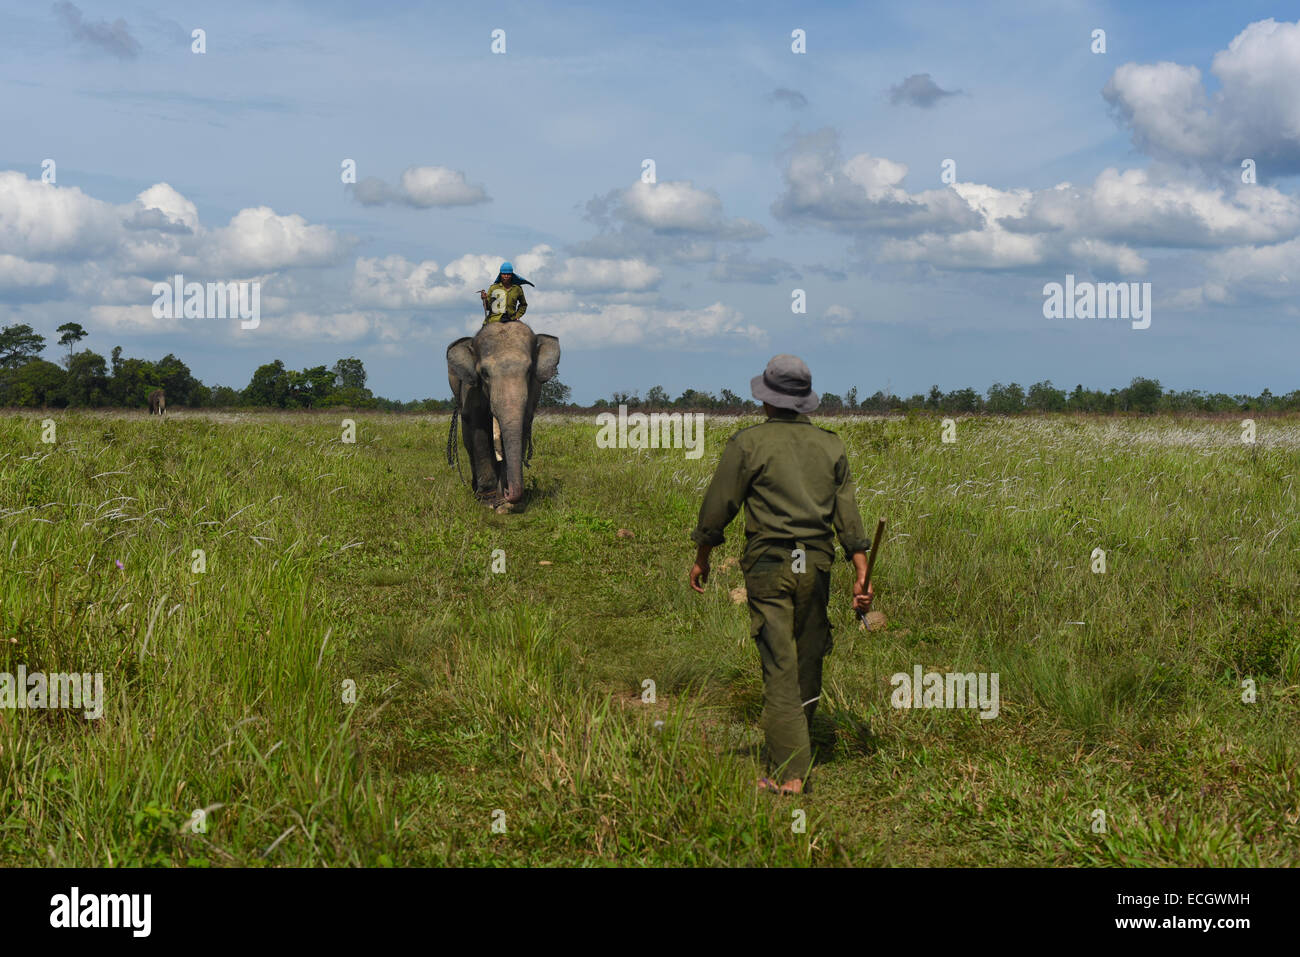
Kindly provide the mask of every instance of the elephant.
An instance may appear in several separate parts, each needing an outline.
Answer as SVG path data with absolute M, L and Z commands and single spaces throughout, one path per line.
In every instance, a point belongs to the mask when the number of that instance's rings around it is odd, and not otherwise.
M 473 490 L 481 500 L 494 505 L 514 506 L 523 499 L 523 466 L 531 450 L 531 428 L 542 384 L 555 377 L 560 359 L 560 341 L 555 336 L 534 333 L 528 325 L 517 321 L 485 323 L 475 336 L 458 339 L 446 351 L 449 382 L 456 403 L 448 445 L 449 460 L 455 452 L 456 413 L 462 420 L 463 442 L 471 464 Z
M 161 416 L 165 414 L 165 393 L 163 389 L 156 389 L 148 395 L 149 415 L 157 414 Z

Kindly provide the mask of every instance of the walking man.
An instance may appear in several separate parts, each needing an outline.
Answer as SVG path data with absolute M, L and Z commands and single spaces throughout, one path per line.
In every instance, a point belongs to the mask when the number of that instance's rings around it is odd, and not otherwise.
M 833 647 L 827 610 L 835 535 L 855 570 L 852 590 L 854 611 L 864 612 L 870 607 L 874 589 L 865 584 L 869 543 L 862 524 L 844 444 L 833 432 L 814 426 L 806 415 L 819 405 L 807 365 L 795 355 L 775 355 L 762 374 L 751 379 L 751 394 L 762 402 L 767 422 L 735 432 L 727 443 L 705 496 L 692 537 L 699 547 L 689 575 L 691 587 L 701 594 L 710 574 L 709 552 L 724 541 L 724 530 L 743 506 L 746 514 L 746 543 L 741 561 L 747 592 L 751 631 L 761 657 L 764 681 L 763 725 L 767 776 L 758 780 L 759 789 L 801 794 L 812 763 L 809 733 L 821 688 L 823 658 Z

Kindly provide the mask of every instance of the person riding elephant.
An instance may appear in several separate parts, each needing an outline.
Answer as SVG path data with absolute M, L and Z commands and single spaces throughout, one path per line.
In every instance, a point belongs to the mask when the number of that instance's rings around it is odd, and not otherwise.
M 502 262 L 496 281 L 486 290 L 478 290 L 485 309 L 485 323 L 516 321 L 522 319 L 529 307 L 521 286 L 534 284 L 514 274 L 513 265 L 509 262 Z
M 555 377 L 561 353 L 557 337 L 536 333 L 524 322 L 500 319 L 484 323 L 475 336 L 458 339 L 446 349 L 449 384 L 456 402 L 448 438 L 448 462 L 455 464 L 457 416 L 463 424 L 463 441 L 470 463 L 472 489 L 484 503 L 511 508 L 523 499 L 523 469 L 531 453 L 532 424 L 543 384 Z

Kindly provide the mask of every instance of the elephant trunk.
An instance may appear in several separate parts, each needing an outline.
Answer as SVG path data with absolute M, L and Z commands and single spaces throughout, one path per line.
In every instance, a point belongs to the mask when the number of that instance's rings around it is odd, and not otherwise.
M 522 432 L 522 420 L 517 420 L 511 425 L 502 424 L 502 444 L 503 448 L 505 481 L 504 498 L 509 503 L 517 503 L 523 498 L 523 484 L 522 463 L 525 441 Z
M 502 491 L 506 502 L 517 503 L 523 498 L 523 456 L 527 446 L 526 425 L 526 393 L 518 395 L 493 395 L 494 413 L 500 427 L 502 451 L 504 459 Z

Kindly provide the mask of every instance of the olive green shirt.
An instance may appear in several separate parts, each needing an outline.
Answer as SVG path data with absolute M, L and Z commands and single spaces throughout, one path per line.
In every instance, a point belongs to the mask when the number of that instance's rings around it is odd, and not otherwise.
M 762 554 L 778 548 L 788 557 L 793 548 L 803 548 L 810 564 L 829 568 L 834 559 L 834 534 L 838 536 L 847 559 L 852 553 L 870 549 L 855 498 L 855 490 L 843 442 L 835 433 L 813 425 L 808 416 L 778 409 L 766 422 L 739 431 L 729 438 L 701 507 L 698 523 L 691 536 L 699 544 L 714 546 L 724 543 L 724 530 L 743 505 L 746 513 L 746 543 L 741 565 L 746 572 Z
M 489 315 L 484 322 L 497 322 L 521 319 L 526 312 L 527 304 L 521 285 L 513 283 L 508 287 L 500 283 L 493 283 L 488 290 Z

